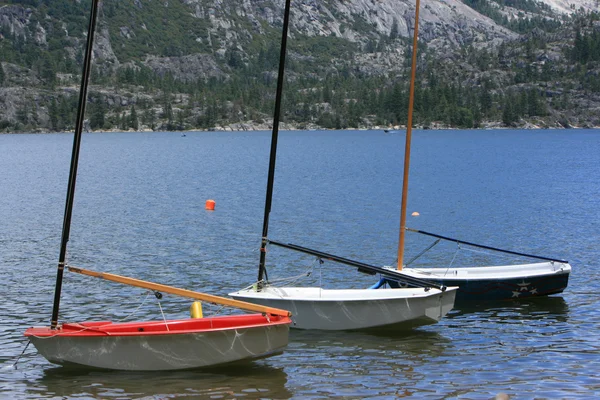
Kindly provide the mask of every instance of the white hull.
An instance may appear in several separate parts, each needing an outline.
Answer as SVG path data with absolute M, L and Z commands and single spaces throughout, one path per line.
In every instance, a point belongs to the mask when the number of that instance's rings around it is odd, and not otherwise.
M 50 362 L 66 366 L 70 365 L 104 369 L 144 371 L 178 370 L 213 366 L 243 360 L 261 358 L 281 352 L 288 342 L 289 324 L 276 324 L 259 326 L 208 330 L 200 332 L 153 334 L 132 334 L 120 335 L 116 333 L 110 335 L 85 337 L 71 335 L 35 336 L 35 330 L 45 328 L 31 328 L 31 334 L 27 335 L 38 351 L 42 355 Z
M 303 329 L 336 330 L 355 330 L 381 328 L 408 329 L 437 322 L 453 308 L 457 288 L 448 288 L 445 292 L 435 289 L 410 288 L 406 289 L 360 289 L 328 290 L 315 287 L 304 288 L 296 287 L 268 287 L 258 292 L 253 289 L 244 290 L 228 294 L 236 299 L 258 304 L 286 309 L 292 313 L 292 328 Z

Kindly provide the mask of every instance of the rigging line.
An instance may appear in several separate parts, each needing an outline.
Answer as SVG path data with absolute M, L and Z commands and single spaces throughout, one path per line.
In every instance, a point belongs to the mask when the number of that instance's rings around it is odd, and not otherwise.
M 405 264 L 407 266 L 408 266 L 419 258 L 424 254 L 431 249 L 441 241 L 441 239 L 438 239 L 435 241 L 430 245 L 414 257 Z
M 273 283 L 283 283 L 289 285 L 291 285 L 297 282 L 301 279 L 310 276 L 312 272 L 312 267 L 310 267 L 306 272 L 293 276 L 290 277 L 280 278 L 269 281 L 269 284 L 272 286 Z
M 460 243 L 457 243 L 457 248 L 452 259 L 445 272 L 444 275 L 445 276 L 447 275 L 455 260 L 458 254 L 458 253 L 461 249 Z
M 508 257 L 508 255 L 503 254 L 499 255 L 493 254 L 495 253 L 485 251 L 477 250 L 473 248 L 469 247 L 461 247 L 461 250 L 473 253 L 481 254 L 489 256 L 504 257 Z
M 145 303 L 148 298 L 152 292 L 150 291 L 145 291 L 146 295 L 141 304 L 139 304 L 137 308 L 131 312 L 131 313 L 117 321 L 117 323 L 120 322 L 122 322 L 129 318 L 137 313 L 137 312 Z
M 396 280 L 400 280 L 405 281 L 417 287 L 428 288 L 435 288 L 445 292 L 446 286 L 422 279 L 413 277 L 405 274 L 400 271 L 379 267 L 353 260 L 337 256 L 316 250 L 296 245 L 290 243 L 286 244 L 269 239 L 269 243 L 282 247 L 301 252 L 314 255 L 320 258 L 333 261 L 358 268 L 359 272 L 362 272 L 374 275 L 378 273 Z
M 420 230 L 408 228 L 404 228 L 408 231 L 418 233 L 429 236 L 439 238 L 443 240 L 460 243 L 466 245 L 510 254 L 527 257 L 543 260 L 564 263 L 568 263 L 568 261 L 540 256 L 524 253 L 512 251 L 474 243 L 460 240 L 440 235 L 427 232 Z
M 31 335 L 31 337 L 35 337 L 37 339 L 44 340 L 53 338 L 61 332 L 57 331 L 54 335 L 48 336 L 43 336 Z M 87 330 L 91 330 L 93 329 L 89 327 L 85 327 L 77 323 L 68 323 L 71 325 L 77 325 L 82 326 L 82 329 L 81 329 L 77 331 L 71 333 L 75 334 L 83 332 Z M 99 331 L 105 333 L 109 336 L 109 333 L 102 331 L 98 330 L 105 325 L 101 325 L 93 328 L 94 331 Z
M 22 352 L 17 358 L 13 366 L 14 369 L 18 369 L 17 365 L 20 360 L 24 354 L 28 347 L 31 343 L 31 342 L 32 341 L 28 340 L 26 345 Z
M 314 271 L 315 265 L 319 262 L 323 263 L 319 257 L 316 257 L 314 262 L 306 268 L 305 272 L 293 276 L 274 279 L 269 281 L 268 284 L 270 286 L 274 286 L 274 284 L 292 285 L 301 280 L 302 279 L 310 277 Z M 244 291 L 255 287 L 258 282 L 249 286 L 244 289 Z
M 165 325 L 167 331 L 170 331 L 167 321 L 162 308 L 161 303 L 158 297 L 157 298 L 157 302 L 162 316 L 164 321 Z
M 212 312 L 214 315 L 218 315 L 225 307 L 224 305 L 220 305 L 217 309 L 212 311 Z M 208 303 L 207 304 L 207 308 L 210 307 L 216 307 L 216 304 Z

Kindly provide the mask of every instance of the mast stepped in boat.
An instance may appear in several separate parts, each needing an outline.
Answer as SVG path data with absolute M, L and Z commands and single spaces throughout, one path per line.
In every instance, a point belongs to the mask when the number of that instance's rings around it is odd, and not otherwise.
M 265 357 L 279 353 L 288 343 L 290 319 L 288 311 L 219 297 L 106 273 L 90 271 L 66 265 L 66 259 L 75 191 L 78 164 L 90 72 L 93 43 L 99 0 L 92 0 L 87 44 L 84 60 L 65 209 L 53 307 L 50 327 L 30 327 L 24 334 L 42 355 L 50 362 L 61 365 L 119 370 L 148 371 L 176 370 L 214 366 L 228 363 Z M 229 315 L 205 318 L 193 318 L 174 320 L 152 321 L 117 323 L 104 321 L 58 324 L 63 275 L 66 267 L 71 271 L 140 287 L 157 290 L 261 313 L 248 315 Z
M 284 79 L 287 38 L 289 27 L 289 21 L 291 0 L 286 0 L 285 5 L 282 32 L 278 75 L 272 133 L 268 174 L 263 225 L 262 238 L 260 250 L 260 257 L 257 284 L 258 291 L 263 288 L 263 279 L 268 282 L 268 277 L 266 269 L 266 247 L 268 243 L 268 235 L 269 219 L 272 203 L 273 191 L 275 172 L 280 113 Z
M 414 26 L 412 57 L 411 74 L 409 97 L 409 104 L 405 146 L 404 169 L 402 191 L 400 222 L 397 269 L 402 271 L 404 258 L 405 242 L 406 214 L 408 195 L 409 168 L 410 164 L 410 155 L 412 132 L 413 109 L 416 74 L 417 54 L 418 32 L 419 13 L 420 5 L 420 0 L 416 0 Z
M 266 201 L 257 288 L 241 290 L 229 295 L 237 299 L 290 310 L 292 313 L 293 327 L 300 329 L 340 330 L 375 329 L 408 329 L 437 322 L 453 308 L 457 288 L 435 289 L 430 283 L 425 283 L 426 288 L 388 289 L 338 289 L 330 290 L 319 287 L 277 287 L 267 284 L 265 267 L 266 247 L 268 243 L 316 255 L 321 258 L 329 259 L 358 267 L 359 271 L 378 272 L 398 278 L 399 272 L 392 273 L 376 267 L 294 245 L 271 241 L 268 237 L 268 224 L 273 188 L 279 117 L 284 68 L 285 50 L 289 16 L 290 0 L 286 2 L 276 102 L 274 126 L 272 138 Z M 418 282 L 409 278 L 413 283 Z
M 87 98 L 87 92 L 89 79 L 91 68 L 91 62 L 95 30 L 99 0 L 92 0 L 88 31 L 86 48 L 83 67 L 75 129 L 67 193 L 59 258 L 57 273 L 53 308 L 51 320 L 51 329 L 57 328 L 64 270 L 66 264 L 67 246 L 69 239 L 73 206 L 81 141 Z

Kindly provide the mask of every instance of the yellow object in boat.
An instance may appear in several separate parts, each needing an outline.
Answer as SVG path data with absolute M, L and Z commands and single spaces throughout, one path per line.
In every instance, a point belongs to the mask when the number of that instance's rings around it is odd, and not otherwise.
M 190 314 L 191 318 L 195 318 L 195 319 L 199 318 L 203 318 L 202 304 L 200 301 L 196 301 L 194 302 L 193 302 L 190 308 Z

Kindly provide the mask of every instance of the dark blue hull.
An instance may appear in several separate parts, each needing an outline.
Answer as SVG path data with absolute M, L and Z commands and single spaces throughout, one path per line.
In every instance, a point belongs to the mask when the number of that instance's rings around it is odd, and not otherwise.
M 433 279 L 429 277 L 427 280 L 438 285 L 453 286 L 459 286 L 456 296 L 456 304 L 463 303 L 528 299 L 560 293 L 567 287 L 568 283 L 569 273 L 563 274 L 556 274 L 513 279 L 480 279 L 476 280 L 462 279 Z M 388 279 L 384 282 L 393 288 L 407 287 L 407 285 L 401 282 Z

